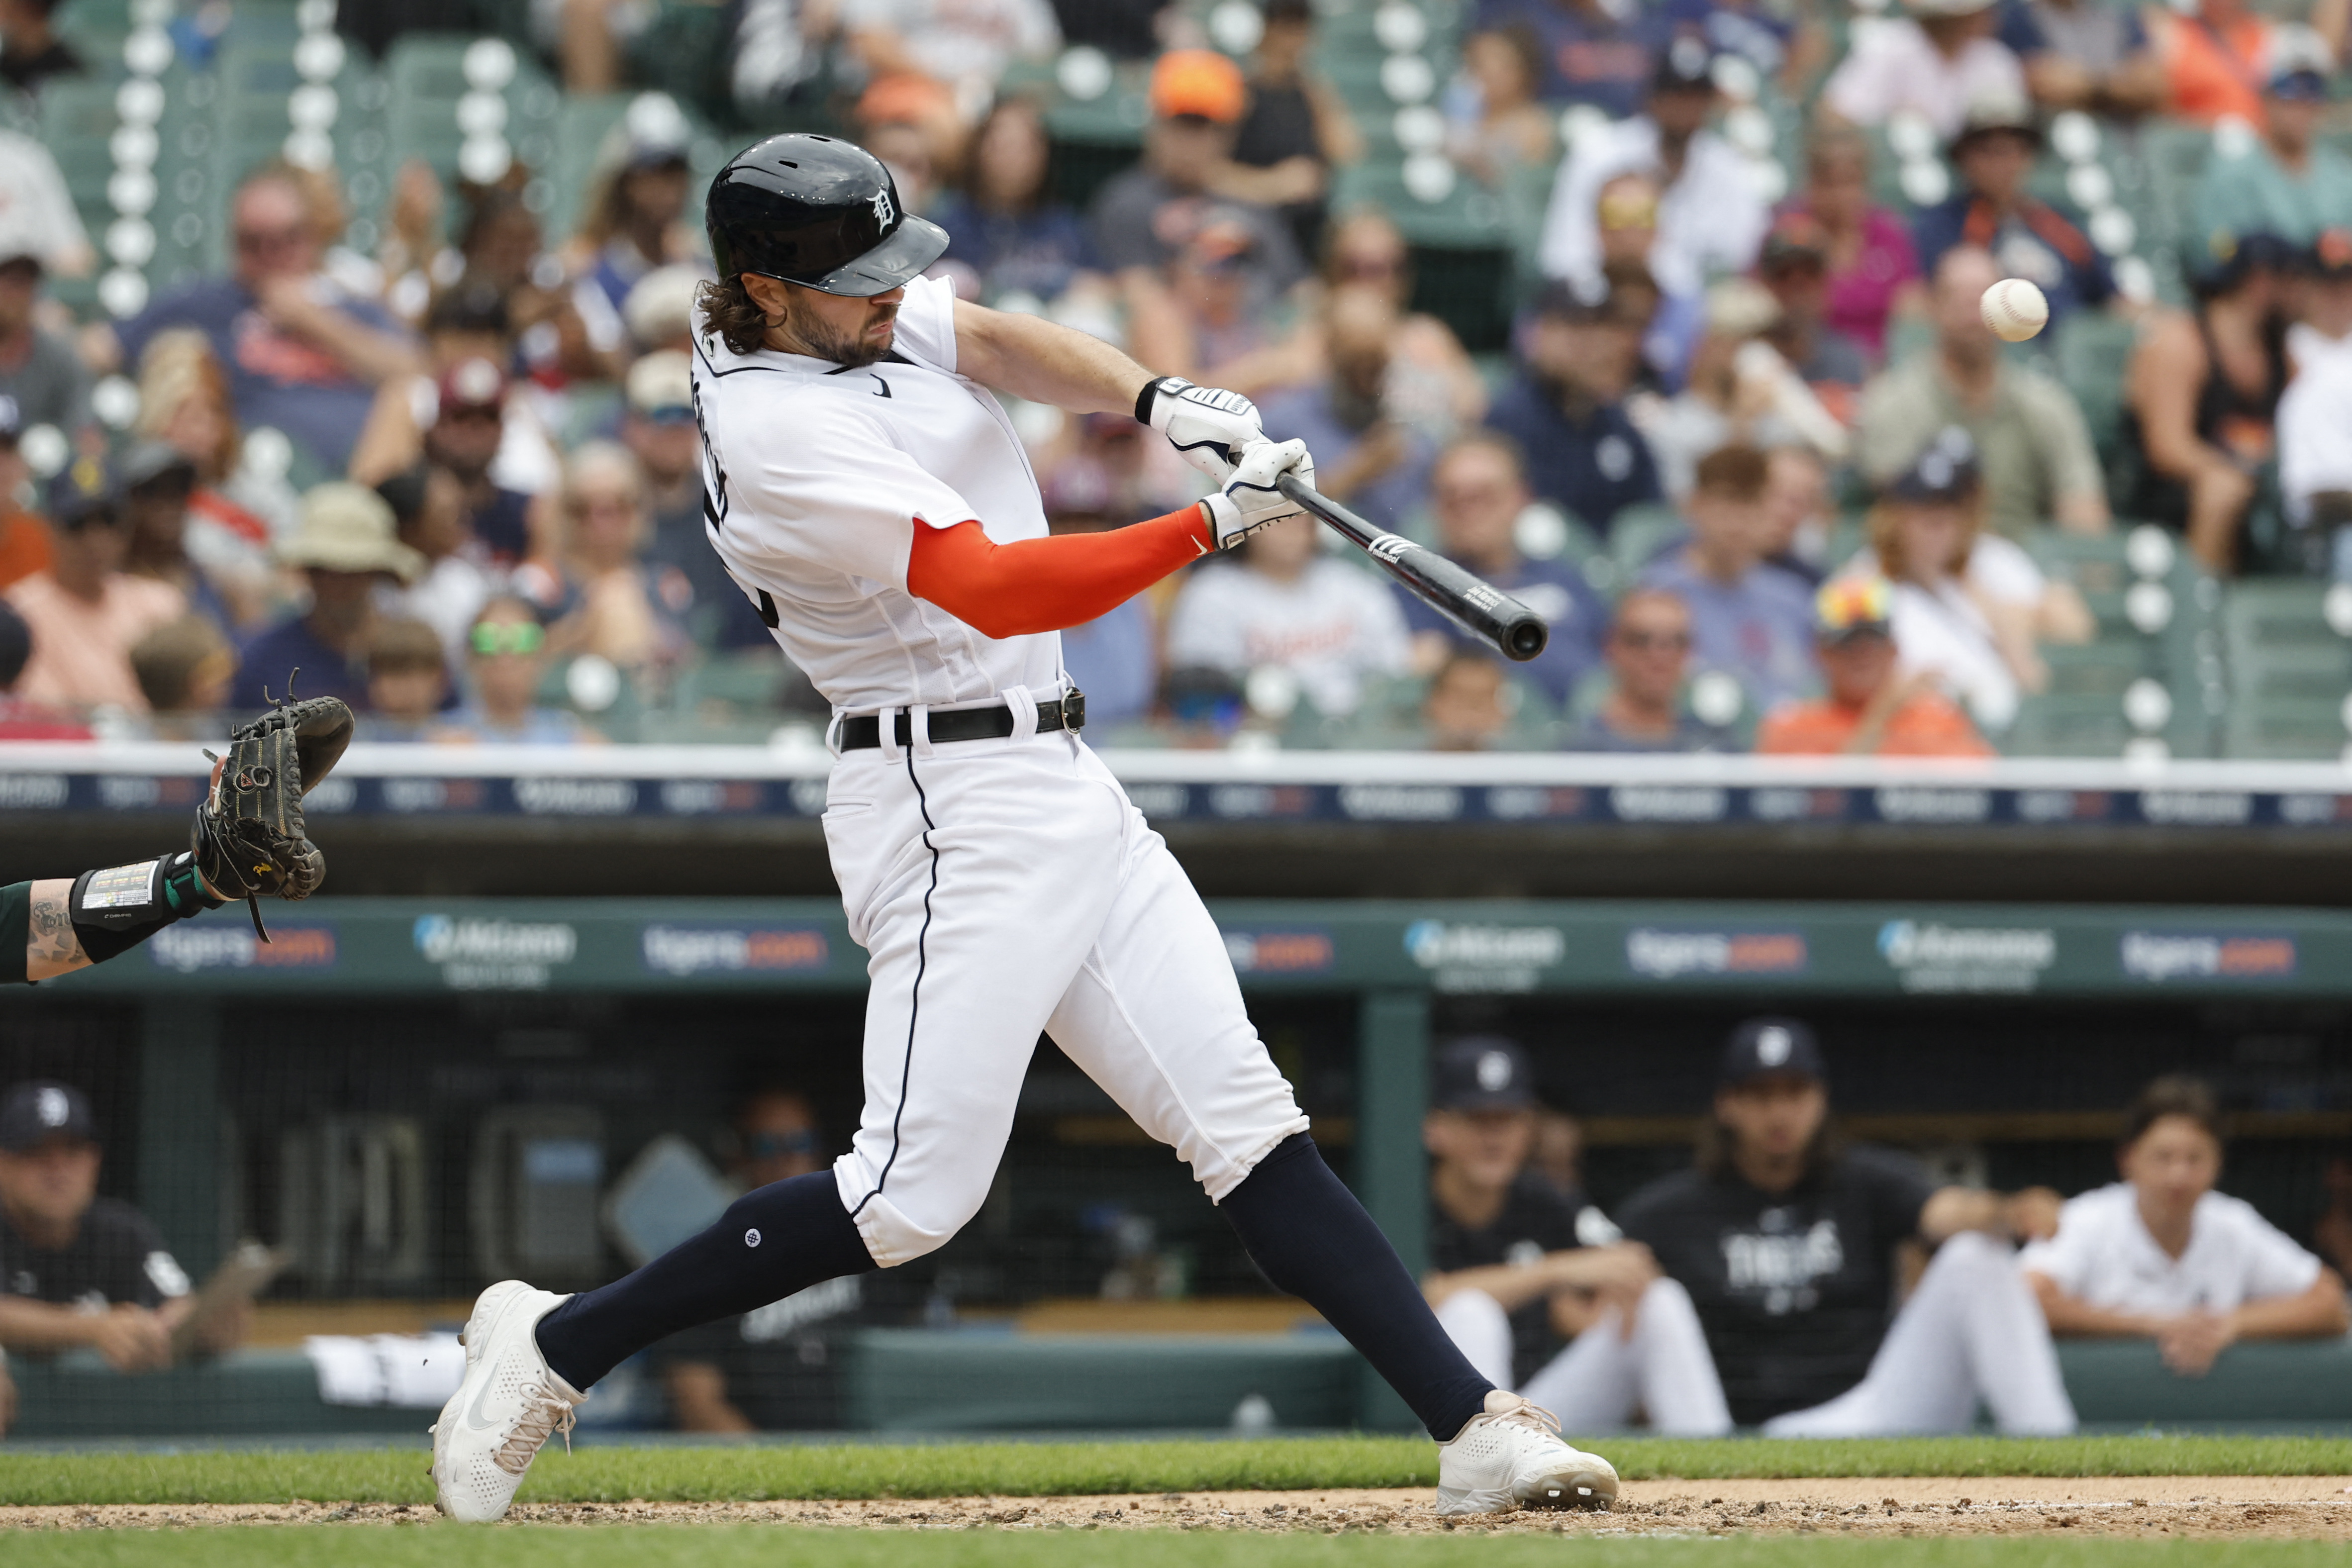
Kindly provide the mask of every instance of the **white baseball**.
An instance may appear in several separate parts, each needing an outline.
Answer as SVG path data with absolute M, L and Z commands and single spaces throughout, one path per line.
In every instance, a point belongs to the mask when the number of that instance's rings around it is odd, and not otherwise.
M 2032 281 L 2011 277 L 1990 286 L 1981 297 L 1980 312 L 1984 323 L 1992 333 L 2005 342 L 2017 342 L 2032 339 L 2042 330 L 2049 319 L 2049 305 L 2044 294 Z

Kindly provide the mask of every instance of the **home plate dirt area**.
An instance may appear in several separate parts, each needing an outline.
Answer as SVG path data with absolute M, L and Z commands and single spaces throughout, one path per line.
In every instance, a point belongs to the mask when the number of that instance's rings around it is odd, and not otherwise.
M 1427 1489 L 1345 1489 L 847 1501 L 557 1503 L 517 1506 L 512 1523 L 572 1525 L 770 1523 L 883 1530 L 1157 1530 L 1339 1533 L 1440 1534 L 1451 1531 L 1674 1535 L 1833 1533 L 1864 1537 L 2035 1535 L 2063 1531 L 2139 1537 L 2232 1537 L 2352 1542 L 2352 1478 L 2146 1477 L 2073 1479 L 1899 1479 L 1628 1482 L 1613 1511 L 1531 1512 L 1468 1520 L 1439 1519 Z M 436 1521 L 429 1506 L 296 1502 L 284 1504 L 73 1505 L 0 1508 L 0 1530 L 168 1529 L 216 1524 L 423 1524 Z

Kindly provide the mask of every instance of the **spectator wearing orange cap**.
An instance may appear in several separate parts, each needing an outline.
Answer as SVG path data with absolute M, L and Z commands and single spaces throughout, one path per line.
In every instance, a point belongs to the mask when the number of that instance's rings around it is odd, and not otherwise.
M 1849 574 L 1825 584 L 1816 598 L 1816 651 L 1828 693 L 1821 699 L 1783 703 L 1767 715 L 1757 735 L 1759 753 L 1972 757 L 1993 754 L 1962 710 L 1937 689 L 1932 674 L 1900 678 L 1892 628 L 1893 594 L 1884 578 Z
M 966 141 L 965 121 L 953 89 L 939 80 L 914 72 L 901 71 L 876 78 L 857 100 L 854 116 L 858 142 L 888 167 L 907 212 L 929 212 L 940 190 L 962 168 Z
M 1305 270 L 1286 225 L 1263 206 L 1220 198 L 1214 187 L 1231 163 L 1237 130 L 1248 106 L 1248 91 L 1239 68 L 1223 56 L 1206 49 L 1172 50 L 1156 62 L 1150 82 L 1151 121 L 1146 132 L 1141 163 L 1107 184 L 1095 201 L 1092 216 L 1097 250 L 1127 286 L 1150 288 L 1160 270 L 1211 221 L 1227 212 L 1237 213 L 1251 233 L 1254 252 L 1274 290 L 1288 289 Z

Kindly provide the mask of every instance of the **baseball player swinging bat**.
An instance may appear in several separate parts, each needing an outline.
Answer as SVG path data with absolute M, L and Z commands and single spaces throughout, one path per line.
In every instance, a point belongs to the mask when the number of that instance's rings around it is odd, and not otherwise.
M 1025 1071 L 1044 1032 L 1150 1134 L 1175 1150 L 1271 1283 L 1313 1305 L 1398 1392 L 1438 1443 L 1438 1506 L 1451 1513 L 1608 1506 L 1619 1485 L 1609 1462 L 1564 1442 L 1554 1418 L 1481 1374 L 1453 1343 L 1388 1240 L 1320 1156 L 1296 1097 L 1254 1027 L 1219 931 L 1172 854 L 1084 738 L 1085 704 L 1063 664 L 1060 637 L 1195 562 L 1311 508 L 1517 658 L 1541 647 L 1542 626 L 1501 595 L 1322 500 L 1304 442 L 1268 440 L 1247 397 L 1152 372 L 1106 343 L 1042 320 L 981 308 L 924 273 L 949 246 L 945 231 L 904 211 L 889 172 L 866 150 L 825 136 L 785 133 L 746 150 L 714 179 L 706 206 L 717 279 L 701 295 L 692 372 L 709 544 L 788 654 L 833 706 L 824 832 L 851 935 L 869 954 L 861 1123 L 833 1167 L 746 1193 L 708 1228 L 624 1279 L 570 1298 L 508 1279 L 482 1292 L 466 1330 L 467 1373 L 434 1429 L 436 1502 L 461 1521 L 500 1518 L 538 1451 L 625 1358 L 673 1332 L 748 1311 L 835 1278 L 897 1266 L 937 1249 L 981 1210 L 1003 1156 Z M 1130 413 L 1220 488 L 1195 504 L 1104 533 L 1052 535 L 1033 471 L 999 392 L 1082 414 Z
M 1276 479 L 1276 489 L 1362 550 L 1410 592 L 1453 618 L 1517 663 L 1539 658 L 1549 642 L 1547 624 L 1526 605 L 1488 584 L 1456 563 L 1409 540 L 1377 527 L 1289 473 Z

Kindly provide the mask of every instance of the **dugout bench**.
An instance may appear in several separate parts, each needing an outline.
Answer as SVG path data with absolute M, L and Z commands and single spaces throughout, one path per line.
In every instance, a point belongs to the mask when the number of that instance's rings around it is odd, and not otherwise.
M 1418 1137 L 1432 1034 L 1500 1027 L 1531 1039 L 1549 1079 L 1587 1120 L 1591 1184 L 1604 1204 L 1679 1160 L 1727 1021 L 1759 1008 L 1803 1012 L 1822 1021 L 1850 1123 L 2006 1185 L 2063 1153 L 2066 1186 L 2102 1180 L 2114 1110 L 2141 1077 L 2171 1066 L 2215 1070 L 2242 1104 L 2234 1174 L 2278 1187 L 2271 1209 L 2295 1229 L 2314 1151 L 2352 1136 L 2345 1018 L 2352 1016 L 2352 917 L 2317 910 L 1814 904 L 1262 902 L 1212 905 L 1254 1007 L 1303 1006 L 1353 1022 L 1349 1104 L 1309 1106 L 1360 1194 L 1411 1262 L 1425 1257 L 1425 1165 Z M 835 903 L 812 900 L 464 900 L 325 899 L 271 910 L 275 942 L 259 944 L 234 909 L 172 930 L 116 963 L 0 1000 L 0 1068 L 12 1075 L 43 1062 L 25 1042 L 68 1037 L 115 1051 L 127 1084 L 100 1103 L 133 1196 L 198 1275 L 222 1253 L 232 1058 L 222 1022 L 299 1005 L 361 1021 L 374 1011 L 437 999 L 522 1010 L 552 997 L 755 1001 L 779 1017 L 823 1005 L 852 1016 L 865 975 Z M 1403 1412 L 1329 1332 L 1135 1335 L 1018 1332 L 1003 1325 L 862 1331 L 848 1366 L 851 1425 L 955 1430 L 1221 1426 L 1255 1393 L 1283 1426 L 1398 1426 Z M 323 1406 L 299 1348 L 283 1342 L 150 1379 L 122 1379 L 83 1363 L 18 1366 L 24 1437 L 411 1431 L 415 1411 Z M 2352 1422 L 2352 1352 L 2344 1346 L 2237 1346 L 2202 1384 L 2169 1378 L 2142 1345 L 2073 1345 L 2064 1363 L 2085 1421 Z M 1079 1114 L 1055 1121 L 1072 1139 L 1110 1134 Z M 609 1170 L 633 1155 L 631 1143 L 606 1151 Z M 2080 1038 L 2079 1064 L 2052 1044 Z

